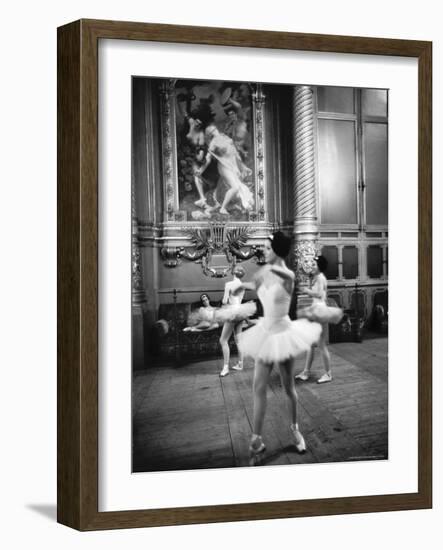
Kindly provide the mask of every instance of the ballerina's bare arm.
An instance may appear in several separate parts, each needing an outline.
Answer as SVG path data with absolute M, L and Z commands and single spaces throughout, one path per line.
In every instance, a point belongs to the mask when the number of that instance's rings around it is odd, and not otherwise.
M 301 292 L 306 294 L 311 297 L 320 299 L 324 299 L 326 292 L 327 284 L 325 279 L 324 282 L 321 278 L 317 278 L 314 284 L 312 289 L 304 288 L 303 288 Z
M 295 277 L 294 273 L 290 270 L 289 269 L 285 269 L 281 267 L 273 265 L 274 266 L 270 267 L 270 271 L 280 277 L 285 281 L 290 281 L 290 282 L 294 281 Z
M 235 288 L 235 289 L 231 291 L 232 295 L 237 296 L 241 291 L 246 290 L 255 290 L 257 289 L 257 285 L 255 281 L 249 281 L 251 282 L 246 282 L 242 283 Z
M 302 288 L 300 291 L 301 294 L 306 294 L 314 298 L 320 298 L 321 296 L 321 294 L 320 293 L 307 288 Z
M 262 277 L 260 274 L 263 269 L 263 267 L 259 272 L 254 275 L 251 281 L 241 283 L 232 290 L 231 289 L 231 294 L 235 296 L 239 294 L 241 292 L 247 290 L 251 290 L 256 291 L 260 285 L 262 281 Z

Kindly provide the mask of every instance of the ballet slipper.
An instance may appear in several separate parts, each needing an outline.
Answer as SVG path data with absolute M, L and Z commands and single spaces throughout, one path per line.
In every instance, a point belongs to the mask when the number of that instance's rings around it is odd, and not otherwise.
M 222 370 L 219 375 L 220 377 L 224 377 L 228 375 L 229 373 L 229 365 L 224 365 Z
M 255 435 L 253 435 L 251 441 L 249 448 L 249 451 L 252 456 L 257 455 L 263 452 L 266 448 L 261 436 Z
M 237 364 L 232 367 L 232 369 L 238 371 L 242 371 L 243 369 L 243 362 L 241 361 L 240 360 Z
M 229 215 L 229 212 L 224 208 L 220 208 L 220 209 L 219 213 L 222 214 Z
M 306 381 L 309 379 L 310 375 L 311 374 L 306 371 L 305 370 L 303 371 L 297 375 L 295 377 L 296 380 Z
M 294 437 L 295 442 L 295 446 L 298 452 L 303 454 L 306 450 L 306 444 L 303 436 L 299 430 L 298 425 L 299 424 L 291 424 L 290 428 Z
M 332 376 L 330 373 L 326 373 L 322 375 L 317 381 L 318 384 L 326 383 L 332 381 Z

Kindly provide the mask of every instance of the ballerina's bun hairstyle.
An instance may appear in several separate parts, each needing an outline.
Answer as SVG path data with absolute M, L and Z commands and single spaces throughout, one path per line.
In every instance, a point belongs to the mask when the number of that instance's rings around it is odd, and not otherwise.
M 271 247 L 275 254 L 281 258 L 285 258 L 289 253 L 291 246 L 291 238 L 280 231 L 276 231 L 269 239 L 271 242 Z
M 245 272 L 244 268 L 240 266 L 236 266 L 233 272 L 233 273 L 236 277 L 241 279 L 242 278 L 245 276 Z
M 202 293 L 200 296 L 200 302 L 203 303 L 203 298 L 206 297 L 210 303 L 210 299 L 207 293 Z
M 324 256 L 321 255 L 316 258 L 316 261 L 319 271 L 323 273 L 326 271 L 328 265 L 328 261 L 327 260 Z

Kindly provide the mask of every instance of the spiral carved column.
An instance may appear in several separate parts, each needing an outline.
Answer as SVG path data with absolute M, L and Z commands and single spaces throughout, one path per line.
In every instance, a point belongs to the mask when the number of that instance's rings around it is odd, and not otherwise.
M 293 157 L 294 161 L 293 168 L 293 196 L 294 230 L 295 243 L 294 248 L 295 269 L 298 282 L 305 285 L 309 280 L 309 276 L 314 265 L 317 248 L 318 225 L 317 216 L 317 203 L 315 179 L 315 152 L 314 129 L 314 109 L 312 88 L 308 86 L 295 86 L 293 90 Z

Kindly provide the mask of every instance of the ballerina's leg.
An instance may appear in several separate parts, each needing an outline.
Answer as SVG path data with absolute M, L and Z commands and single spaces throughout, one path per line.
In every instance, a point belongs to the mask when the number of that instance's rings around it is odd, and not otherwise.
M 282 385 L 285 391 L 289 401 L 290 411 L 290 416 L 292 424 L 297 424 L 297 395 L 294 380 L 295 362 L 292 358 L 284 362 L 279 363 L 279 369 Z
M 262 432 L 267 402 L 267 389 L 272 365 L 257 359 L 255 366 L 254 373 L 253 393 L 254 397 L 253 402 L 253 435 L 261 436 Z
M 295 366 L 295 362 L 293 358 L 279 364 L 279 368 L 282 384 L 288 397 L 290 408 L 290 417 L 291 421 L 290 428 L 293 435 L 295 446 L 298 452 L 303 453 L 306 451 L 306 443 L 303 436 L 300 431 L 297 420 L 297 413 L 298 397 L 295 388 L 294 376 Z
M 237 323 L 234 329 L 234 339 L 236 344 L 238 355 L 238 363 L 233 368 L 236 370 L 242 370 L 243 368 L 243 355 L 241 351 L 241 348 L 239 344 L 239 337 L 242 331 L 243 326 L 243 322 L 238 322 L 240 323 Z
M 228 346 L 229 339 L 233 331 L 233 325 L 229 322 L 224 322 L 222 332 L 219 341 L 222 349 L 224 365 L 229 365 L 230 354 L 229 345 Z
M 302 372 L 295 376 L 295 379 L 305 381 L 309 379 L 313 362 L 314 356 L 314 348 L 312 345 L 307 352 L 306 357 L 305 364 L 304 368 Z
M 325 370 L 325 374 L 317 381 L 320 383 L 328 382 L 332 380 L 331 365 L 330 360 L 330 356 L 326 341 L 326 327 L 324 324 L 322 327 L 322 331 L 318 346 L 322 357 Z
M 223 326 L 222 332 L 220 337 L 219 342 L 221 346 L 223 355 L 223 368 L 220 374 L 222 377 L 229 373 L 229 365 L 230 353 L 228 341 L 233 331 L 233 325 L 229 322 L 225 322 Z

